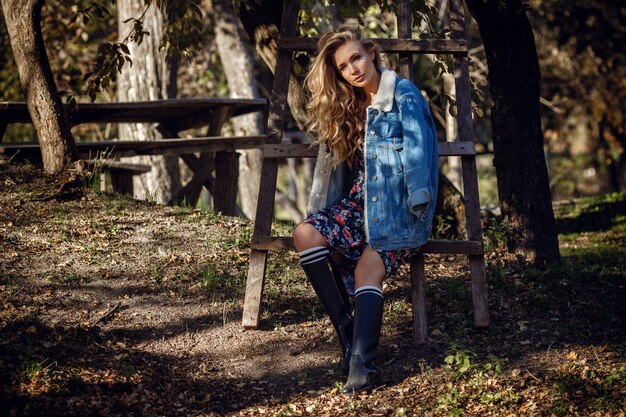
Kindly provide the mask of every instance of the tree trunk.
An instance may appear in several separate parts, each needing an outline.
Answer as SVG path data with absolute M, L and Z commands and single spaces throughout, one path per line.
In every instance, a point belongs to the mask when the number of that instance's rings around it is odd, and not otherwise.
M 49 174 L 58 174 L 72 161 L 78 157 L 70 124 L 62 106 L 53 77 L 44 44 L 40 25 L 43 0 L 2 0 L 1 2 L 14 56 L 17 64 L 20 79 L 26 95 L 27 106 L 39 140 L 43 163 L 44 171 Z
M 540 123 L 540 92 L 539 87 L 540 73 L 533 34 L 521 0 L 504 1 L 496 0 L 467 0 L 468 7 L 477 21 L 487 56 L 491 95 L 494 101 L 492 112 L 492 122 L 494 149 L 494 159 L 502 216 L 512 227 L 514 232 L 508 242 L 509 250 L 523 255 L 537 262 L 551 262 L 559 259 L 559 250 L 550 192 L 548 175 L 543 148 L 543 135 Z
M 446 175 L 449 181 L 459 190 L 463 190 L 461 157 L 447 157 L 447 170 Z M 450 103 L 447 103 L 445 110 L 446 130 L 446 141 L 455 141 L 458 135 L 458 125 L 455 117 L 449 113 Z M 444 91 L 449 95 L 456 98 L 456 89 L 454 75 L 446 73 L 443 76 Z
M 230 0 L 215 0 L 213 4 L 213 12 L 218 50 L 227 80 L 231 97 L 242 98 L 260 98 L 253 70 L 253 62 L 245 47 L 241 25 L 237 16 L 232 8 Z M 214 200 L 227 197 L 220 190 L 228 191 L 237 188 L 237 179 L 240 194 L 241 210 L 246 217 L 253 219 L 255 215 L 262 162 L 262 151 L 258 149 L 240 150 L 238 179 L 236 170 L 231 169 L 235 174 L 232 178 L 224 177 L 225 181 L 216 181 L 214 196 Z M 230 119 L 234 129 L 235 136 L 258 135 L 264 130 L 264 120 L 262 112 L 257 112 Z M 232 203 L 224 202 L 225 207 L 235 206 L 236 193 L 231 194 Z M 223 204 L 215 201 L 216 208 Z
M 283 3 L 282 1 L 273 1 L 265 0 L 257 1 L 243 0 L 239 7 L 238 14 L 245 30 L 249 36 L 255 43 L 257 51 L 270 70 L 274 73 L 278 53 L 277 44 L 279 37 Z M 303 130 L 307 119 L 306 110 L 306 98 L 303 91 L 301 82 L 297 80 L 294 76 L 291 76 L 289 85 L 287 101 L 293 118 L 300 129 Z
M 176 60 L 167 58 L 164 51 L 159 51 L 159 42 L 164 30 L 164 18 L 154 3 L 144 17 L 144 29 L 151 33 L 145 37 L 140 45 L 133 42 L 128 45 L 131 53 L 132 66 L 125 66 L 118 77 L 117 88 L 117 97 L 119 101 L 149 101 L 176 97 L 176 78 L 177 64 Z M 151 166 L 151 172 L 133 178 L 133 193 L 136 198 L 153 200 L 161 204 L 165 204 L 174 197 L 181 187 L 178 157 L 174 155 L 166 156 L 138 156 L 124 159 L 125 161 L 138 164 L 146 164 Z M 167 127 L 145 124 L 119 124 L 119 137 L 123 140 L 155 140 L 174 135 Z M 125 38 L 132 28 L 132 21 L 123 22 L 132 17 L 138 18 L 147 6 L 145 0 L 118 0 L 118 30 L 120 41 Z

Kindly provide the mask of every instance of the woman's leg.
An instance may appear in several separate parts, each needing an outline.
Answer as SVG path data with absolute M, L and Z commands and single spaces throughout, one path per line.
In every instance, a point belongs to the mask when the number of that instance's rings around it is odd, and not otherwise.
M 386 272 L 385 266 L 378 252 L 367 245 L 357 264 L 355 272 L 355 288 L 357 289 L 363 286 L 373 286 L 381 288 L 382 282 L 385 276 Z
M 293 232 L 294 245 L 299 253 L 301 261 L 301 265 L 326 311 L 337 333 L 343 354 L 342 370 L 347 373 L 351 354 L 351 349 L 353 325 L 353 318 L 349 298 L 343 280 L 333 271 L 326 238 L 310 224 L 300 223 Z
M 376 357 L 382 322 L 383 304 L 384 300 L 381 285 L 386 273 L 385 265 L 377 251 L 372 250 L 368 244 L 357 264 L 355 275 L 356 290 L 354 301 L 354 326 L 352 344 L 352 354 L 348 379 L 342 391 L 345 395 L 372 389 L 379 385 L 382 379 L 381 370 L 373 364 Z
M 312 225 L 307 223 L 301 223 L 294 229 L 293 236 L 294 245 L 298 253 L 308 249 L 319 246 L 323 247 L 327 247 L 328 243 L 322 234 Z

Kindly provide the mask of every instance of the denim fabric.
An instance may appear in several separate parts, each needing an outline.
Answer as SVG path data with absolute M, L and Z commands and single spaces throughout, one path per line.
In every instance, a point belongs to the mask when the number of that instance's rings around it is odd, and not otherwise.
M 436 201 L 438 174 L 438 152 L 435 128 L 428 105 L 417 87 L 409 81 L 396 76 L 393 71 L 382 70 L 381 82 L 374 102 L 367 109 L 364 149 L 365 159 L 365 224 L 366 238 L 372 248 L 380 250 L 392 250 L 418 247 L 427 242 L 432 225 Z M 329 164 L 330 157 L 320 148 L 309 204 L 309 212 L 324 207 L 329 207 L 337 203 L 344 187 L 346 167 L 333 168 Z

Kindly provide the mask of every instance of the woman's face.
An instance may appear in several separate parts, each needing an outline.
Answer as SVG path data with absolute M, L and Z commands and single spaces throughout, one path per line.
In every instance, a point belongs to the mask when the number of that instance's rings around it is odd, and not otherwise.
M 355 41 L 350 41 L 336 49 L 333 58 L 333 62 L 338 71 L 346 82 L 355 87 L 361 88 L 367 91 L 376 91 L 378 84 L 378 73 L 374 61 L 375 53 L 373 50 L 369 51 L 365 50 L 359 42 Z

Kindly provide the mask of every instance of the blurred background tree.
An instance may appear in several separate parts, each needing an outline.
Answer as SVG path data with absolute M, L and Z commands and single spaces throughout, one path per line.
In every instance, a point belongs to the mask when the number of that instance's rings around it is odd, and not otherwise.
M 606 192 L 626 190 L 626 158 L 624 151 L 626 144 L 626 117 L 624 113 L 626 98 L 626 5 L 622 2 L 567 0 L 532 0 L 529 13 L 535 33 L 542 72 L 542 95 L 545 106 L 542 117 L 545 135 L 553 195 L 554 199 L 564 199 Z

